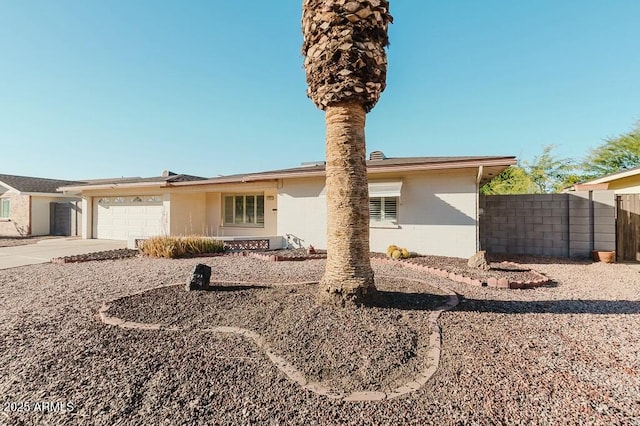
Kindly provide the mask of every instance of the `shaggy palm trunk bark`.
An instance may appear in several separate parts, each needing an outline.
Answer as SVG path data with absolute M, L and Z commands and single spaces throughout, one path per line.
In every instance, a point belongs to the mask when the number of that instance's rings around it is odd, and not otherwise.
M 351 102 L 333 105 L 326 108 L 326 188 L 327 210 L 327 260 L 325 273 L 321 281 L 319 298 L 321 302 L 343 306 L 347 303 L 361 303 L 375 294 L 374 276 L 369 257 L 369 202 L 366 163 L 365 132 L 365 109 L 360 103 Z
M 308 87 L 307 94 L 317 107 L 325 111 L 326 127 L 327 246 L 328 256 L 325 273 L 321 282 L 319 298 L 322 302 L 343 305 L 347 303 L 361 303 L 376 294 L 374 279 L 369 257 L 369 208 L 364 130 L 366 113 L 374 107 L 386 85 L 387 60 L 385 48 L 388 44 L 388 26 L 393 19 L 389 12 L 389 0 L 303 0 L 302 24 L 304 65 Z

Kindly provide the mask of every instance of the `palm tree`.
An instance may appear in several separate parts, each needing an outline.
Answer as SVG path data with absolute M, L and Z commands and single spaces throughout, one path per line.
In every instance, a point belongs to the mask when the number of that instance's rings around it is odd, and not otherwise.
M 321 286 L 319 299 L 324 302 L 343 306 L 347 303 L 360 303 L 376 293 L 374 276 L 369 257 L 369 205 L 366 160 L 365 133 L 365 115 L 374 107 L 386 85 L 387 62 L 385 48 L 388 44 L 388 25 L 392 21 L 387 0 L 303 0 L 302 24 L 304 40 L 302 48 L 309 96 L 317 107 L 325 111 L 326 131 L 327 263 Z

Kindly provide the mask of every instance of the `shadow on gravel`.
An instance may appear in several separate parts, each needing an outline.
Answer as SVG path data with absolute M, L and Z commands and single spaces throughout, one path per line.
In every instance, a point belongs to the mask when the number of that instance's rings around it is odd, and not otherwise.
M 640 314 L 640 301 L 634 301 L 576 300 L 540 301 L 494 301 L 466 299 L 454 310 L 458 311 L 525 314 L 524 313 L 580 314 L 600 314 L 604 315 L 613 314 Z
M 364 303 L 365 306 L 370 307 L 405 310 L 410 311 L 431 311 L 443 305 L 448 297 L 426 293 L 413 293 L 389 291 L 384 291 L 378 290 L 377 294 L 375 298 Z
M 520 264 L 559 264 L 584 265 L 594 263 L 590 260 L 584 259 L 574 259 L 558 257 L 552 257 L 528 255 L 500 254 L 490 254 L 488 257 L 489 261 L 498 263 L 506 261 L 513 262 Z
M 197 291 L 221 292 L 228 292 L 250 290 L 261 290 L 273 288 L 269 286 L 257 285 L 219 285 L 211 284 L 209 288 L 202 290 Z

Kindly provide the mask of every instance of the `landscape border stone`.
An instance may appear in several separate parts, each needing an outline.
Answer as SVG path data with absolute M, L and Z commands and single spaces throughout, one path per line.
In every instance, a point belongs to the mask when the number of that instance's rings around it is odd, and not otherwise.
M 453 281 L 474 286 L 486 286 L 507 289 L 529 289 L 542 286 L 549 284 L 550 280 L 542 274 L 534 270 L 529 270 L 530 273 L 535 275 L 539 278 L 529 281 L 510 281 L 505 278 L 499 278 L 491 277 L 485 282 L 479 279 L 457 273 L 412 262 L 411 259 L 403 259 L 397 260 L 384 257 L 371 256 L 371 259 L 375 261 L 398 264 L 407 268 L 424 271 L 430 274 L 450 279 Z M 297 261 L 318 259 L 322 259 L 326 258 L 326 254 L 297 255 L 293 256 L 281 256 L 272 254 L 256 252 L 239 252 L 234 254 L 267 261 Z M 504 260 L 503 264 L 518 268 L 523 267 L 517 263 Z
M 486 282 L 461 274 L 412 262 L 411 259 L 396 260 L 387 258 L 373 257 L 371 259 L 378 262 L 392 264 L 398 264 L 404 267 L 423 271 L 436 276 L 447 278 L 453 281 L 469 285 L 478 286 L 486 286 L 505 289 L 529 289 L 546 285 L 550 283 L 550 279 L 544 275 L 530 268 L 529 273 L 537 276 L 537 279 L 529 281 L 510 281 L 506 278 L 498 278 L 492 277 L 488 278 Z M 522 266 L 514 262 L 506 261 L 501 263 L 514 267 L 519 268 Z
M 274 352 L 261 335 L 251 330 L 238 327 L 221 326 L 197 329 L 196 330 L 204 332 L 227 333 L 239 335 L 250 340 L 265 353 L 271 362 L 292 381 L 298 384 L 302 390 L 310 392 L 333 399 L 349 402 L 359 402 L 376 401 L 396 398 L 419 389 L 427 383 L 436 372 L 440 364 L 441 350 L 441 330 L 438 320 L 442 313 L 451 309 L 458 305 L 459 299 L 458 295 L 449 289 L 435 285 L 441 290 L 448 294 L 447 302 L 430 313 L 428 318 L 429 336 L 429 351 L 427 355 L 428 363 L 423 370 L 405 384 L 387 392 L 367 391 L 357 391 L 346 395 L 316 382 L 309 382 L 302 372 L 297 369 L 284 358 Z M 142 294 L 157 289 L 181 285 L 179 284 L 157 286 L 104 302 L 98 312 L 98 317 L 102 323 L 126 329 L 153 331 L 166 331 L 175 332 L 185 330 L 187 328 L 169 326 L 162 323 L 143 323 L 128 321 L 108 314 L 110 304 L 122 298 Z M 265 285 L 265 283 L 244 282 L 236 281 L 217 281 L 220 284 Z M 270 284 L 272 286 L 318 284 L 317 280 L 313 282 L 304 281 L 292 283 Z M 409 281 L 428 284 L 422 280 L 407 278 L 402 278 Z

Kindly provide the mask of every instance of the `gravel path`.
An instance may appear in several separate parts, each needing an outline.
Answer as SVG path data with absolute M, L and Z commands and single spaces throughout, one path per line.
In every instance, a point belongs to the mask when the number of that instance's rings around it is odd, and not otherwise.
M 173 260 L 139 258 L 59 265 L 46 264 L 0 271 L 0 424 L 473 424 L 640 424 L 640 274 L 624 265 L 591 264 L 536 258 L 519 258 L 520 262 L 551 277 L 558 285 L 529 290 L 506 290 L 467 286 L 392 265 L 373 265 L 378 276 L 417 278 L 458 292 L 463 298 L 459 307 L 441 316 L 443 343 L 440 368 L 422 389 L 389 401 L 359 403 L 335 401 L 302 390 L 279 371 L 255 345 L 239 336 L 192 331 L 174 332 L 126 330 L 101 324 L 95 314 L 103 302 L 164 284 L 183 283 L 197 261 L 213 266 L 214 276 L 224 280 L 281 283 L 319 279 L 325 261 L 269 262 L 244 258 L 214 258 Z M 244 321 L 280 339 L 280 350 L 296 352 L 305 328 L 312 336 L 352 339 L 351 344 L 363 344 L 364 336 L 352 336 L 338 329 L 340 323 L 358 314 L 368 318 L 357 325 L 365 335 L 367 326 L 378 318 L 393 321 L 386 331 L 399 347 L 407 345 L 407 334 L 390 315 L 395 308 L 416 317 L 413 324 L 419 324 L 421 311 L 402 305 L 388 309 L 370 308 L 371 312 L 345 313 L 328 331 L 320 329 L 321 321 L 312 321 L 311 311 L 329 321 L 336 320 L 312 305 L 306 287 L 282 294 L 283 289 L 247 289 L 256 303 L 270 291 L 279 297 L 302 300 L 288 315 L 278 315 L 291 302 L 266 306 L 264 311 L 247 311 L 242 299 L 236 311 L 247 315 Z M 295 361 L 309 373 L 334 378 L 339 386 L 355 386 L 339 372 L 353 372 L 353 364 L 326 376 L 314 371 L 321 363 L 312 359 L 319 342 L 308 341 L 307 358 Z M 214 292 L 187 295 L 167 289 L 160 297 L 196 297 L 201 308 L 210 301 L 235 310 L 233 300 L 246 290 L 225 293 L 224 300 L 216 300 Z M 239 320 L 225 313 L 199 311 L 190 316 L 198 320 Z M 373 341 L 385 346 L 385 328 L 373 329 Z M 67 413 L 53 412 L 68 402 L 74 407 Z M 21 404 L 39 412 L 13 413 Z M 174 307 L 162 307 L 157 313 L 180 313 Z M 360 375 L 358 384 L 378 379 Z M 335 340 L 325 354 L 337 353 Z

